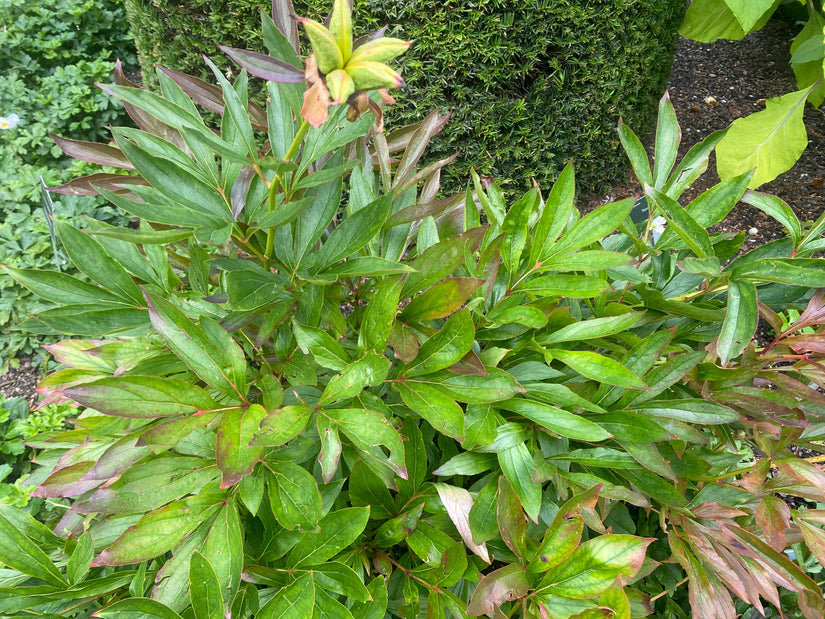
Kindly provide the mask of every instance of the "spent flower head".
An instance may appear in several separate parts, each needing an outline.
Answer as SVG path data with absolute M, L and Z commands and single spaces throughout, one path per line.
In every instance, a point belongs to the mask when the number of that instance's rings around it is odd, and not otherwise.
M 18 124 L 19 120 L 19 116 L 13 113 L 6 117 L 0 117 L 0 130 L 9 130 L 14 128 Z
M 346 102 L 351 106 L 347 116 L 351 121 L 369 108 L 375 112 L 380 124 L 380 108 L 365 95 L 366 91 L 378 90 L 386 100 L 392 101 L 385 89 L 407 87 L 399 73 L 385 63 L 404 53 L 412 42 L 389 37 L 381 37 L 367 40 L 353 50 L 352 17 L 348 0 L 335 0 L 328 27 L 307 18 L 296 18 L 302 24 L 309 39 L 313 52 L 306 62 L 305 75 L 310 87 L 305 91 L 302 115 L 312 126 L 320 126 L 328 117 L 328 107 Z

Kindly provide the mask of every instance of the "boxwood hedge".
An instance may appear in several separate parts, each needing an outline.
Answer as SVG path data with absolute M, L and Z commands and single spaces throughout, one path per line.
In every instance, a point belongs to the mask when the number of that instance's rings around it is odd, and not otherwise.
M 514 189 L 524 189 L 533 178 L 546 187 L 570 158 L 575 159 L 581 187 L 594 189 L 619 176 L 626 165 L 616 138 L 615 125 L 621 115 L 631 127 L 650 127 L 658 100 L 668 79 L 678 29 L 687 0 L 410 0 L 356 0 L 355 9 L 361 23 L 376 28 L 388 23 L 395 24 L 393 35 L 415 40 L 413 49 L 403 60 L 403 73 L 412 93 L 394 107 L 390 122 L 407 123 L 421 117 L 435 107 L 452 111 L 452 118 L 432 153 L 440 157 L 461 151 L 445 184 L 464 183 L 470 165 Z M 259 22 L 260 0 L 126 0 L 145 76 L 150 80 L 155 62 L 195 74 L 203 71 L 202 53 L 218 58 L 217 44 L 263 50 Z M 296 0 L 296 12 L 318 18 L 326 3 L 319 0 Z

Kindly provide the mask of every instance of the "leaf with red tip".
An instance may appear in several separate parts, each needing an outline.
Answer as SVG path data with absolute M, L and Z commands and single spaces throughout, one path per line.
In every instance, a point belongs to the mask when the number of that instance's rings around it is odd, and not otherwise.
M 520 564 L 511 564 L 484 576 L 479 582 L 467 607 L 467 614 L 475 616 L 480 616 L 494 612 L 497 608 L 506 602 L 520 599 L 527 595 L 529 588 L 529 581 Z
M 226 499 L 225 493 L 217 493 L 194 496 L 177 501 L 144 516 L 134 525 L 130 527 L 116 539 L 114 543 L 98 555 L 92 563 L 90 567 L 129 565 L 152 559 L 172 549 L 186 536 L 211 516 Z
M 158 70 L 165 74 L 183 90 L 194 102 L 211 111 L 223 116 L 224 102 L 221 89 L 198 78 L 176 70 L 159 66 Z M 265 109 L 250 100 L 248 104 L 248 112 L 254 128 L 263 131 L 267 130 L 267 115 Z
M 241 408 L 232 409 L 224 412 L 217 430 L 216 458 L 218 467 L 223 474 L 220 488 L 227 488 L 239 482 L 243 477 L 251 472 L 263 452 L 264 447 L 249 446 L 250 442 L 260 431 L 260 423 L 267 415 L 266 411 L 258 404 L 252 404 L 247 409 Z
M 265 80 L 282 83 L 297 83 L 305 80 L 303 71 L 289 64 L 262 53 L 220 45 L 219 48 L 250 74 Z
M 53 133 L 48 134 L 63 152 L 69 156 L 79 160 L 98 164 L 104 166 L 134 170 L 135 168 L 125 156 L 120 149 L 101 143 L 69 139 L 58 136 Z
M 142 176 L 99 173 L 76 178 L 68 182 L 56 187 L 47 187 L 49 192 L 65 195 L 101 195 L 97 188 L 101 188 L 118 193 L 124 193 L 128 191 L 121 185 L 150 185 Z

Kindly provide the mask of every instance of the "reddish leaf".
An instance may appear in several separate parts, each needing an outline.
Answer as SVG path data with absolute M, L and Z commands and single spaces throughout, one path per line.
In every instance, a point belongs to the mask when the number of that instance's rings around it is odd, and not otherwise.
M 32 496 L 49 498 L 78 496 L 101 485 L 106 480 L 83 480 L 84 476 L 93 468 L 95 461 L 85 461 L 76 463 L 53 472 L 46 481 L 33 492 Z
M 158 66 L 158 70 L 162 72 L 178 85 L 195 103 L 222 116 L 224 109 L 224 101 L 221 89 L 198 78 L 170 68 Z M 267 131 L 267 120 L 266 111 L 251 100 L 248 104 L 248 111 L 253 128 L 263 131 Z
M 59 186 L 46 188 L 51 192 L 66 195 L 99 195 L 98 187 L 104 189 L 118 193 L 125 193 L 127 190 L 122 185 L 134 184 L 145 185 L 149 184 L 144 178 L 139 176 L 115 174 L 100 173 L 90 175 L 76 178 Z
M 263 452 L 263 447 L 249 446 L 251 441 L 260 431 L 260 423 L 267 415 L 266 411 L 258 404 L 252 404 L 247 409 L 239 408 L 229 410 L 224 412 L 217 430 L 216 454 L 217 464 L 223 475 L 220 487 L 227 488 L 239 482 L 243 477 L 251 472 Z
M 265 80 L 282 83 L 297 83 L 305 80 L 304 72 L 300 69 L 265 54 L 249 50 L 245 50 L 221 45 L 220 49 L 236 62 L 250 74 Z
M 400 319 L 406 322 L 411 322 L 431 320 L 448 316 L 460 309 L 470 296 L 483 284 L 483 279 L 469 278 L 452 278 L 446 279 L 434 285 L 413 299 L 400 315 Z
M 104 166 L 134 170 L 134 166 L 118 148 L 100 143 L 68 139 L 49 133 L 50 136 L 61 150 L 70 157 Z
M 756 523 L 761 529 L 765 540 L 775 551 L 783 552 L 786 546 L 786 530 L 790 524 L 790 508 L 781 498 L 774 496 L 764 496 L 760 502 L 755 513 Z
M 506 602 L 520 599 L 527 595 L 529 588 L 529 582 L 520 564 L 511 564 L 486 575 L 481 579 L 474 592 L 467 608 L 467 614 L 475 616 L 479 616 L 494 612 L 501 605 Z
M 526 552 L 526 531 L 527 521 L 520 501 L 509 482 L 504 476 L 500 476 L 498 486 L 497 513 L 497 519 L 499 531 L 503 540 L 507 546 L 517 557 L 524 559 Z

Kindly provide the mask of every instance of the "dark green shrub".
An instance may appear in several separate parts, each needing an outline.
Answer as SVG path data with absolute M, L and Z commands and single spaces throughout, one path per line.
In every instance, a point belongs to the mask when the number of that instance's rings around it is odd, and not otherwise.
M 547 186 L 571 157 L 575 160 L 582 189 L 594 188 L 619 176 L 626 164 L 615 136 L 615 120 L 621 116 L 633 126 L 645 131 L 653 119 L 656 103 L 668 80 L 676 34 L 686 3 L 682 0 L 556 0 L 522 1 L 464 0 L 446 5 L 440 0 L 363 0 L 356 3 L 357 12 L 371 16 L 370 31 L 391 23 L 391 35 L 413 40 L 415 53 L 403 62 L 403 74 L 412 92 L 398 97 L 400 103 L 390 115 L 395 125 L 416 121 L 435 107 L 452 114 L 451 122 L 435 143 L 431 155 L 441 158 L 461 151 L 444 184 L 454 188 L 465 180 L 470 166 L 522 190 L 530 186 L 531 177 Z M 216 43 L 264 51 L 257 25 L 259 1 L 255 0 L 212 1 L 126 0 L 131 22 L 139 25 L 134 34 L 146 78 L 155 63 L 202 75 L 202 54 L 217 56 Z M 324 16 L 323 1 L 296 1 L 297 13 Z

